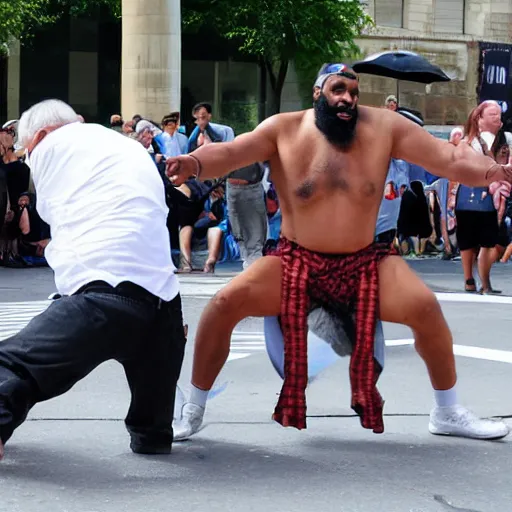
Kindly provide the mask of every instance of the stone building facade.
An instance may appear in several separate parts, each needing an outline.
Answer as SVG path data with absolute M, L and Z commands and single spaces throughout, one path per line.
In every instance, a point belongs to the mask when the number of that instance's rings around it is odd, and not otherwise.
M 398 94 L 400 103 L 418 110 L 423 113 L 427 124 L 441 125 L 462 123 L 471 109 L 478 102 L 481 74 L 481 42 L 506 44 L 512 42 L 512 0 L 368 0 L 367 9 L 377 25 L 357 42 L 365 55 L 385 50 L 404 49 L 420 53 L 439 66 L 452 78 L 451 82 L 428 86 L 378 77 L 362 76 L 362 103 L 382 106 L 388 94 Z M 507 70 L 510 75 L 510 65 Z

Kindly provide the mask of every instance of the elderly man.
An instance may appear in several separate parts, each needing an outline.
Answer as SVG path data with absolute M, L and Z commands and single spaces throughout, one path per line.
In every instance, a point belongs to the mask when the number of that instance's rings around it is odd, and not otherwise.
M 5 444 L 36 403 L 53 398 L 65 392 L 104 361 L 114 359 L 123 364 L 131 392 L 131 403 L 125 422 L 131 438 L 131 449 L 137 454 L 170 454 L 173 439 L 172 422 L 174 398 L 184 352 L 185 340 L 179 291 L 172 261 L 166 226 L 167 211 L 162 183 L 146 150 L 139 144 L 105 127 L 77 122 L 77 115 L 69 105 L 57 100 L 48 100 L 34 106 L 22 115 L 19 125 L 19 138 L 27 152 L 38 196 L 38 209 L 42 219 L 51 226 L 52 238 L 45 255 L 54 272 L 57 289 L 62 298 L 54 301 L 47 310 L 33 320 L 22 331 L 0 344 L 0 457 Z
M 279 316 L 285 340 L 284 384 L 273 418 L 284 426 L 306 428 L 307 343 L 307 314 L 313 302 L 334 311 L 355 311 L 355 342 L 351 359 L 352 408 L 360 415 L 363 427 L 383 433 L 382 399 L 375 386 L 381 369 L 373 355 L 376 319 L 408 325 L 415 333 L 416 347 L 426 364 L 435 392 L 436 405 L 430 416 L 430 433 L 485 439 L 501 438 L 509 433 L 505 423 L 480 419 L 458 403 L 456 385 L 457 379 L 451 334 L 435 296 L 400 257 L 390 255 L 390 245 L 373 243 L 377 215 L 391 158 L 412 162 L 440 175 L 473 185 L 483 185 L 501 179 L 512 181 L 512 169 L 476 154 L 463 145 L 457 147 L 437 139 L 403 117 L 385 110 L 359 106 L 359 81 L 354 72 L 342 63 L 326 67 L 314 85 L 314 109 L 278 115 L 263 122 L 255 131 L 241 136 L 231 143 L 208 145 L 192 154 L 168 161 L 168 174 L 176 185 L 193 175 L 206 180 L 257 161 L 269 161 L 282 210 L 282 237 L 276 252 L 257 261 L 220 291 L 204 310 L 197 330 L 190 402 L 184 405 L 178 438 L 185 438 L 198 430 L 202 422 L 207 395 L 227 357 L 233 328 L 246 316 Z

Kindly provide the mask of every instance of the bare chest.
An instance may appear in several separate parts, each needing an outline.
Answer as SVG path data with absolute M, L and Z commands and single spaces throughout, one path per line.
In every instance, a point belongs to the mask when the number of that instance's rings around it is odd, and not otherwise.
M 358 150 L 343 152 L 329 148 L 319 151 L 315 151 L 310 154 L 290 155 L 290 162 L 286 166 L 285 174 L 288 182 L 288 193 L 296 200 L 303 202 L 308 202 L 328 196 L 345 194 L 355 201 L 359 202 L 374 201 L 382 195 L 378 190 L 383 187 L 384 175 L 371 157 Z

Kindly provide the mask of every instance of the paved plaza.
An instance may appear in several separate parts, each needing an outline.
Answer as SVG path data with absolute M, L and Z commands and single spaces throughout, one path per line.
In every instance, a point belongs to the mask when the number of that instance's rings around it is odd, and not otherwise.
M 171 457 L 134 456 L 129 449 L 129 439 L 122 423 L 130 398 L 120 365 L 105 363 L 65 395 L 35 407 L 26 423 L 19 428 L 7 446 L 5 459 L 0 465 L 0 512 L 75 512 L 160 511 L 207 512 L 212 511 L 353 512 L 506 512 L 512 510 L 512 437 L 494 443 L 431 436 L 427 430 L 432 394 L 424 366 L 412 347 L 410 329 L 386 324 L 387 361 L 378 386 L 385 400 L 385 433 L 379 436 L 363 429 L 350 409 L 348 360 L 340 360 L 317 378 L 308 389 L 308 429 L 301 432 L 280 427 L 270 419 L 282 383 L 268 360 L 263 340 L 261 319 L 248 319 L 236 327 L 229 361 L 216 383 L 216 396 L 210 400 L 203 430 L 190 441 L 175 445 Z M 493 287 L 504 290 L 504 297 L 484 297 L 464 294 L 460 263 L 426 259 L 410 263 L 437 293 L 454 334 L 458 362 L 460 399 L 480 415 L 505 417 L 512 427 L 512 340 L 512 265 L 499 265 L 493 272 Z M 48 305 L 47 296 L 55 291 L 50 269 L 0 270 L 0 341 L 19 329 Z M 190 327 L 189 341 L 193 340 L 199 316 L 208 299 L 237 273 L 237 266 L 221 267 L 215 277 L 196 275 L 181 277 L 185 319 Z M 189 342 L 181 380 L 184 390 L 188 389 L 193 344 Z

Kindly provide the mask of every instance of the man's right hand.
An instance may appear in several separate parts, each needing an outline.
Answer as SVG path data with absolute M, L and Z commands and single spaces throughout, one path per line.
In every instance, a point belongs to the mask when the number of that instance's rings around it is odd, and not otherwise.
M 188 155 L 184 155 L 166 159 L 166 174 L 173 185 L 180 186 L 192 177 L 197 175 L 198 167 L 198 162 L 193 158 Z

